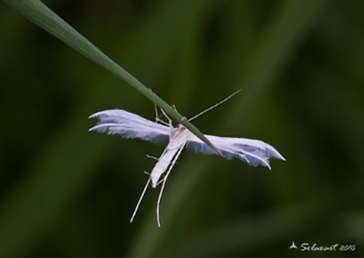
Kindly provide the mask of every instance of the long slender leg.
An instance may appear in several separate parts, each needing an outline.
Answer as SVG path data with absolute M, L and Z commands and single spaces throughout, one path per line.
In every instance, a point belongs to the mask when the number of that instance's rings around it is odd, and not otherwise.
M 169 123 L 167 124 L 170 126 L 172 126 L 172 121 L 161 107 L 161 110 L 163 114 L 167 119 Z
M 159 122 L 165 125 L 169 126 L 171 124 L 169 124 L 161 119 L 160 118 L 159 114 L 158 113 L 158 109 L 156 104 L 154 104 L 155 110 L 155 114 L 156 116 L 155 121 L 158 122 Z M 162 108 L 161 110 L 163 111 Z
M 157 106 L 154 102 L 155 114 L 156 118 L 156 122 L 157 122 L 157 118 L 159 118 Z
M 150 178 L 149 178 L 143 190 L 141 195 L 135 208 L 131 218 L 130 221 L 130 223 L 132 223 L 134 218 L 136 214 L 140 204 L 143 198 L 148 186 L 150 182 Z
M 164 121 L 158 117 L 156 118 L 156 122 L 159 122 L 164 125 L 169 126 L 170 124 Z
M 186 143 L 184 143 L 180 148 L 177 153 L 168 169 L 167 173 L 166 174 L 163 179 L 163 184 L 162 184 L 158 199 L 157 204 L 156 212 L 157 216 L 157 219 L 158 227 L 161 227 L 160 220 L 159 210 L 161 198 L 163 193 L 166 182 L 171 170 L 176 162 Z

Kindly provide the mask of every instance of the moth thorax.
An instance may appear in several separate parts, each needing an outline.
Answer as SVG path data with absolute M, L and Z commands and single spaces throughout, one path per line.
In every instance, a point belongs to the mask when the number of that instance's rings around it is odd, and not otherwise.
M 171 138 L 175 139 L 176 138 L 182 133 L 184 132 L 186 128 L 181 124 L 178 124 L 177 127 L 172 129 L 171 134 Z

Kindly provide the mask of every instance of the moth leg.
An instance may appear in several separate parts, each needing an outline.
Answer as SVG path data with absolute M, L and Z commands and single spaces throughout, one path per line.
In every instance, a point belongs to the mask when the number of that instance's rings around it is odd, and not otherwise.
M 156 185 L 158 186 L 158 185 L 164 181 L 164 177 L 158 181 Z
M 171 127 L 174 127 L 172 125 L 172 121 L 165 112 L 162 108 L 161 109 L 160 107 L 161 111 L 168 121 L 168 125 Z
M 181 123 L 183 121 L 189 120 L 187 118 L 183 116 L 181 119 Z M 173 109 L 177 112 L 178 112 L 175 105 L 172 105 Z
M 157 123 L 157 119 L 159 119 L 158 111 L 157 106 L 154 102 L 155 113 L 156 121 Z
M 132 223 L 137 212 L 141 202 L 143 198 L 148 186 L 150 182 L 150 178 L 149 178 L 143 190 L 139 199 L 132 215 L 131 220 L 130 218 L 130 223 Z
M 159 118 L 163 115 L 159 115 L 158 113 L 158 109 L 156 104 L 154 104 L 155 109 L 155 113 L 156 117 L 155 120 L 156 122 L 160 122 L 160 123 L 165 125 L 168 126 L 169 126 L 169 124 L 161 119 Z M 162 108 L 161 110 L 163 111 Z
M 147 154 L 146 157 L 149 158 L 159 161 L 159 158 L 152 156 L 151 156 Z

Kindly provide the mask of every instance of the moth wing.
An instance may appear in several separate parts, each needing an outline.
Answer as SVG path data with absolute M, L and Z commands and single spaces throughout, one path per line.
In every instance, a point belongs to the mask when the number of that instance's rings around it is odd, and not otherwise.
M 136 138 L 157 143 L 160 142 L 164 142 L 169 140 L 170 129 L 166 126 L 153 122 L 137 115 L 124 110 L 116 109 L 111 110 L 107 110 L 95 113 L 88 118 L 98 118 L 99 120 L 97 124 L 93 127 L 88 130 L 91 131 L 96 131 L 100 133 L 106 132 L 109 134 L 119 134 L 125 138 Z
M 226 159 L 238 158 L 243 161 L 248 163 L 249 165 L 256 166 L 260 165 L 268 167 L 270 170 L 269 159 L 274 158 L 278 159 L 285 160 L 283 156 L 272 146 L 259 140 L 248 139 L 242 138 L 220 137 L 208 135 L 205 135 L 208 140 L 219 150 Z M 203 142 L 198 138 L 191 133 L 188 140 L 186 148 L 195 152 L 205 154 L 218 154 L 214 150 Z

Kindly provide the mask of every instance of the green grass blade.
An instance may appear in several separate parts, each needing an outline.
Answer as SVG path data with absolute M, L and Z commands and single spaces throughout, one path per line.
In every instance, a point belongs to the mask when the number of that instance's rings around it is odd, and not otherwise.
M 241 62 L 250 62 L 254 61 L 254 65 L 247 65 L 236 71 L 236 85 L 246 87 L 247 91 L 244 95 L 243 101 L 239 101 L 231 111 L 227 113 L 223 124 L 224 129 L 232 131 L 232 129 L 241 130 L 243 122 L 247 123 L 251 121 L 251 117 L 247 115 L 261 104 L 264 97 L 274 85 L 274 79 L 280 74 L 280 68 L 286 64 L 288 58 L 286 52 L 282 50 L 284 47 L 293 51 L 299 47 L 299 39 L 306 35 L 311 28 L 310 24 L 316 21 L 319 15 L 326 5 L 326 0 L 319 1 L 286 1 L 286 5 L 282 9 L 271 22 L 273 30 L 267 30 L 260 41 L 258 40 L 254 42 L 256 46 L 254 58 L 247 58 Z M 170 208 L 164 212 L 164 225 L 170 226 L 173 222 L 177 221 L 179 216 L 178 211 L 187 198 L 191 193 L 196 188 L 202 177 L 206 175 L 216 164 L 210 161 L 206 162 L 202 161 L 194 166 L 185 160 L 175 171 L 175 177 L 179 176 L 177 170 L 184 171 L 183 177 L 177 178 L 168 186 L 174 190 L 164 197 L 164 206 Z M 157 256 L 157 250 L 164 245 L 168 236 L 169 232 L 165 231 L 155 231 L 154 220 L 149 220 L 142 228 L 140 234 L 130 252 L 129 257 L 152 257 Z M 296 33 L 282 33 L 289 26 L 289 32 L 293 31 Z M 298 16 L 299 11 L 302 11 L 302 17 Z M 240 40 L 237 45 L 243 45 Z
M 180 114 L 159 97 L 130 74 L 118 65 L 67 23 L 41 2 L 37 0 L 3 0 L 8 4 L 14 8 L 20 13 L 26 17 L 35 24 L 44 29 L 70 46 L 86 57 L 115 75 L 125 81 L 164 110 L 169 115 L 174 118 L 177 122 L 182 124 L 194 134 L 221 155 L 220 151 L 216 149 L 198 129 L 188 121 Z

